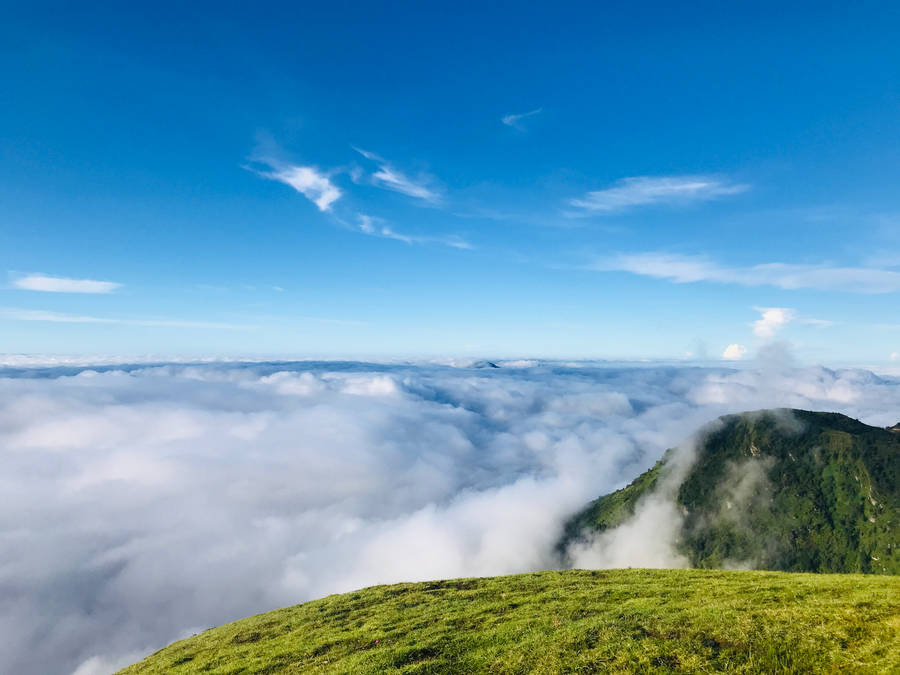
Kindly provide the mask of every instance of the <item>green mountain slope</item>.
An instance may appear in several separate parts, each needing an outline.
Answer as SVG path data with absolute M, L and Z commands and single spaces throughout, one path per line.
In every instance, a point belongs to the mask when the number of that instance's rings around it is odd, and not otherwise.
M 596 500 L 568 524 L 560 549 L 564 552 L 575 541 L 626 523 L 650 494 L 662 494 L 674 500 L 683 516 L 675 539 L 677 551 L 695 567 L 712 568 L 733 566 L 757 569 L 818 572 L 900 573 L 900 432 L 865 425 L 844 415 L 793 410 L 776 410 L 725 416 L 699 435 L 691 461 L 684 458 L 690 451 L 670 450 L 658 464 L 625 488 Z
M 330 597 L 238 621 L 176 643 L 120 672 L 129 675 L 207 673 L 560 673 L 712 672 L 722 670 L 739 673 L 824 672 L 885 673 L 900 671 L 900 576 L 824 575 L 696 570 L 606 570 L 549 572 L 502 577 L 382 586 Z

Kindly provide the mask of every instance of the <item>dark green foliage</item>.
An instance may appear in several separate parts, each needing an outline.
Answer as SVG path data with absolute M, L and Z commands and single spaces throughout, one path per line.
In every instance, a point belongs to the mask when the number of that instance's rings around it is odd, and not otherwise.
M 776 410 L 726 416 L 700 436 L 695 460 L 672 494 L 685 515 L 677 547 L 698 568 L 737 566 L 771 570 L 826 572 L 900 573 L 900 435 L 893 430 L 871 427 L 839 414 L 789 410 Z M 673 451 L 627 487 L 593 502 L 569 524 L 561 549 L 584 529 L 600 531 L 614 527 L 631 517 L 642 497 L 650 493 L 671 470 Z

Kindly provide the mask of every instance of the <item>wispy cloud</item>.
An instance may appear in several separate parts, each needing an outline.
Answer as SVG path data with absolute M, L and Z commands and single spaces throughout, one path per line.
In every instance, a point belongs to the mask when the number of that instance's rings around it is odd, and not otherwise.
M 355 150 L 365 158 L 378 164 L 378 169 L 371 176 L 372 182 L 377 186 L 403 194 L 433 204 L 438 204 L 442 200 L 442 196 L 435 188 L 428 186 L 434 181 L 430 177 L 421 176 L 416 180 L 409 177 L 380 156 L 354 146 Z
M 583 210 L 583 213 L 612 213 L 640 206 L 656 204 L 685 204 L 712 200 L 741 193 L 749 189 L 748 185 L 735 183 L 713 176 L 693 175 L 656 177 L 648 176 L 628 177 L 618 181 L 608 188 L 589 192 L 582 198 L 570 199 L 570 205 Z
M 804 289 L 829 290 L 873 294 L 897 292 L 900 288 L 900 272 L 889 270 L 859 267 L 838 267 L 823 265 L 804 265 L 775 262 L 748 266 L 723 266 L 704 257 L 650 252 L 649 253 L 625 254 L 599 261 L 590 268 L 602 271 L 623 271 L 645 276 L 664 279 L 677 283 L 710 282 L 736 284 L 746 286 L 773 286 L 789 290 Z
M 299 192 L 316 205 L 319 210 L 325 212 L 330 210 L 332 204 L 342 197 L 342 191 L 331 182 L 330 176 L 313 166 L 280 165 L 276 166 L 267 162 L 272 167 L 272 171 L 262 171 L 256 172 L 261 176 L 284 183 Z
M 516 129 L 523 132 L 525 129 L 523 121 L 529 118 L 537 115 L 542 112 L 542 107 L 541 107 L 525 113 L 504 115 L 501 119 L 501 123 L 505 125 Z
M 12 284 L 15 288 L 25 290 L 49 292 L 93 294 L 108 294 L 121 287 L 121 283 L 83 279 L 75 279 L 49 276 L 38 274 L 30 274 L 13 279 Z
M 471 244 L 457 235 L 439 236 L 424 236 L 404 234 L 395 230 L 380 218 L 364 214 L 358 214 L 358 224 L 355 229 L 366 235 L 396 240 L 409 244 L 437 243 L 455 248 L 468 250 L 474 248 Z
M 247 326 L 224 323 L 168 319 L 138 319 L 99 317 L 87 315 L 79 315 L 40 310 L 34 310 L 15 308 L 0 308 L 0 319 L 19 321 L 26 321 L 85 324 L 111 324 L 154 327 L 203 328 L 230 329 L 245 329 Z

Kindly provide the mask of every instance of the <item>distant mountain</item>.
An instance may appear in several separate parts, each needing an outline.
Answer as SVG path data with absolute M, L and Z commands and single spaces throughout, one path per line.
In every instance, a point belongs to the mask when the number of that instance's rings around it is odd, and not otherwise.
M 781 409 L 725 416 L 699 433 L 694 444 L 668 451 L 661 461 L 626 487 L 595 500 L 569 522 L 559 548 L 565 556 L 577 545 L 626 523 L 653 497 L 674 500 L 680 522 L 676 523 L 675 548 L 692 566 L 703 568 L 732 567 L 790 571 L 900 574 L 900 432 L 900 425 L 888 429 L 872 427 L 840 414 Z

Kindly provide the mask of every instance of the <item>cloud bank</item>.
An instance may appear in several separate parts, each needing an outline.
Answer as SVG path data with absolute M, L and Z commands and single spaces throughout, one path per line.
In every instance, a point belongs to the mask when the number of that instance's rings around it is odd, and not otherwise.
M 0 672 L 106 672 L 180 637 L 247 615 L 368 584 L 441 577 L 513 573 L 557 565 L 553 547 L 567 518 L 589 500 L 625 484 L 698 427 L 722 413 L 776 406 L 837 410 L 880 426 L 896 423 L 900 406 L 900 380 L 861 371 L 764 365 L 746 370 L 583 363 L 501 362 L 501 368 L 303 362 L 299 363 L 227 363 L 0 369 L 0 538 L 0 629 L 4 636 Z M 647 546 L 632 537 L 605 547 L 616 564 L 647 562 Z

